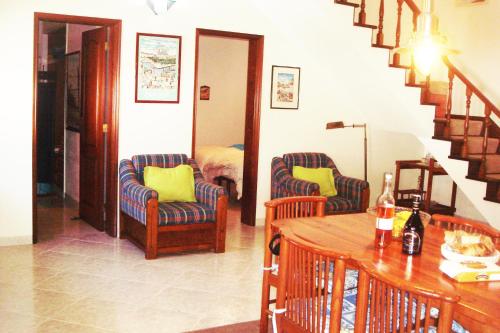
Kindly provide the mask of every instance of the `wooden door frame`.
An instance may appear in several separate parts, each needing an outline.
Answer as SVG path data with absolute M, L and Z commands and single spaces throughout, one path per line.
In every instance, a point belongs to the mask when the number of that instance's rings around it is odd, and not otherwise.
M 196 35 L 195 60 L 193 118 L 192 139 L 192 158 L 195 154 L 196 134 L 196 123 L 198 90 L 197 92 L 198 79 L 199 40 L 200 36 L 208 36 L 232 38 L 247 40 L 249 44 L 247 76 L 247 89 L 245 119 L 245 134 L 244 143 L 245 147 L 244 162 L 242 204 L 242 212 L 241 221 L 248 225 L 255 226 L 256 214 L 257 190 L 258 163 L 259 151 L 260 129 L 261 97 L 263 60 L 264 36 L 251 34 L 206 29 L 196 28 Z
M 105 230 L 110 236 L 116 236 L 117 232 L 117 218 L 118 146 L 119 73 L 120 63 L 121 33 L 121 20 L 57 14 L 36 12 L 34 14 L 34 34 L 33 73 L 33 88 L 32 163 L 32 183 L 33 243 L 37 242 L 37 153 L 37 102 L 38 92 L 37 88 L 38 76 L 38 46 L 39 24 L 41 21 L 45 21 L 75 24 L 82 24 L 100 26 L 109 28 L 109 43 L 108 47 L 109 57 L 108 87 L 109 91 L 106 101 L 110 112 L 104 122 L 108 124 L 108 132 L 107 167 L 106 172 L 108 176 L 104 185 L 107 189 L 107 207 L 104 208 L 109 216 L 107 216 Z

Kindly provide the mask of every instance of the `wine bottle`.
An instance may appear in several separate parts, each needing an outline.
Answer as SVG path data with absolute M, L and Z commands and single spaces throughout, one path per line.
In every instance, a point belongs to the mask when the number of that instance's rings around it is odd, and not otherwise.
M 387 172 L 384 175 L 384 182 L 382 194 L 377 198 L 377 213 L 376 224 L 375 243 L 375 247 L 380 248 L 388 247 L 392 240 L 392 233 L 395 211 L 395 201 L 392 192 L 392 174 Z
M 403 229 L 402 244 L 402 249 L 403 253 L 410 255 L 417 255 L 421 253 L 423 243 L 424 233 L 424 227 L 420 217 L 419 210 L 421 199 L 421 195 L 413 195 L 413 206 L 412 215 L 408 218 Z

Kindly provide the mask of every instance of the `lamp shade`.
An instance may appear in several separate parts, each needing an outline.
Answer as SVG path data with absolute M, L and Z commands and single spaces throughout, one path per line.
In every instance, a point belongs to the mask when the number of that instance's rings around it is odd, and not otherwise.
M 337 122 L 330 122 L 326 124 L 326 129 L 333 129 L 344 128 L 345 126 L 342 120 Z

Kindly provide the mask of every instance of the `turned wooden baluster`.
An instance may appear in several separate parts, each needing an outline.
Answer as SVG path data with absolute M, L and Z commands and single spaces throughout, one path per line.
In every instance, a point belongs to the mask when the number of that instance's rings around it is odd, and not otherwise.
M 366 8 L 365 0 L 362 0 L 360 4 L 360 11 L 358 21 L 358 23 L 364 25 L 366 22 L 366 17 L 365 6 Z
M 397 0 L 398 5 L 397 12 L 397 18 L 396 35 L 395 48 L 397 48 L 400 46 L 401 28 L 401 20 L 403 0 Z M 393 56 L 393 65 L 399 65 L 400 61 L 400 56 L 399 52 L 395 52 Z
M 485 178 L 486 176 L 487 171 L 486 164 L 486 158 L 488 142 L 489 131 L 490 121 L 491 112 L 491 108 L 487 103 L 485 106 L 485 116 L 483 125 L 484 127 L 484 134 L 483 138 L 482 151 L 481 162 L 479 170 L 479 177 L 481 178 Z
M 451 136 L 451 117 L 453 93 L 453 85 L 454 73 L 451 68 L 449 68 L 448 75 L 449 81 L 448 94 L 446 110 L 445 118 L 446 120 L 443 136 L 446 138 L 450 138 Z
M 383 41 L 384 37 L 383 33 L 383 29 L 384 9 L 384 0 L 380 0 L 379 15 L 379 21 L 378 30 L 376 38 L 376 44 L 379 45 L 383 45 Z
M 472 91 L 472 89 L 468 86 L 466 89 L 466 112 L 464 124 L 464 139 L 461 151 L 461 157 L 466 158 L 468 154 L 468 134 L 469 130 L 470 110 Z
M 409 83 L 411 84 L 415 84 L 416 82 L 416 76 L 415 65 L 414 56 L 412 52 L 411 59 L 411 67 L 409 75 Z M 416 35 L 417 31 L 417 26 L 419 13 L 417 12 L 413 12 L 413 32 L 414 36 Z

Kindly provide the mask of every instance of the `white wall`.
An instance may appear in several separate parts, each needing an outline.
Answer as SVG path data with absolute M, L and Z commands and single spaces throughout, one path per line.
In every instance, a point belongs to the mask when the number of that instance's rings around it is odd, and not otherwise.
M 461 53 L 451 57 L 452 61 L 494 104 L 500 107 L 500 68 L 499 64 L 500 54 L 500 0 L 488 0 L 484 2 L 467 5 L 460 5 L 454 0 L 433 1 L 435 14 L 439 17 L 439 28 L 448 38 L 449 45 Z
M 244 135 L 246 100 L 246 93 L 248 54 L 248 40 L 207 36 L 200 36 L 199 42 L 198 75 L 198 88 L 205 85 L 210 87 L 210 100 L 200 100 L 198 93 L 196 123 L 196 145 L 220 145 L 225 146 L 244 143 Z
M 120 136 L 119 157 L 124 158 L 140 153 L 191 153 L 195 33 L 196 27 L 265 35 L 261 114 L 261 131 L 257 204 L 257 217 L 263 218 L 263 202 L 269 198 L 270 162 L 273 156 L 295 151 L 323 151 L 332 156 L 344 174 L 361 178 L 363 174 L 362 151 L 362 133 L 353 129 L 326 131 L 325 124 L 330 121 L 367 122 L 369 127 L 369 177 L 373 200 L 380 191 L 382 171 L 394 169 L 394 160 L 421 157 L 424 149 L 414 136 L 430 137 L 432 133 L 433 108 L 419 105 L 419 90 L 404 87 L 404 71 L 387 68 L 387 50 L 370 48 L 370 30 L 352 27 L 352 8 L 333 4 L 330 0 L 307 1 L 291 0 L 257 0 L 179 1 L 166 16 L 155 16 L 142 1 L 95 0 L 63 2 L 55 0 L 0 2 L 0 30 L 6 32 L 0 35 L 0 45 L 9 45 L 0 52 L 0 71 L 6 79 L 0 81 L 2 96 L 0 100 L 0 154 L 8 162 L 0 163 L 0 174 L 4 175 L 0 192 L 0 237 L 12 240 L 30 236 L 32 219 L 31 202 L 32 111 L 33 11 L 123 19 L 120 84 Z M 134 104 L 135 40 L 137 32 L 182 35 L 182 62 L 179 104 Z M 269 96 L 272 65 L 301 66 L 300 110 L 270 110 Z

